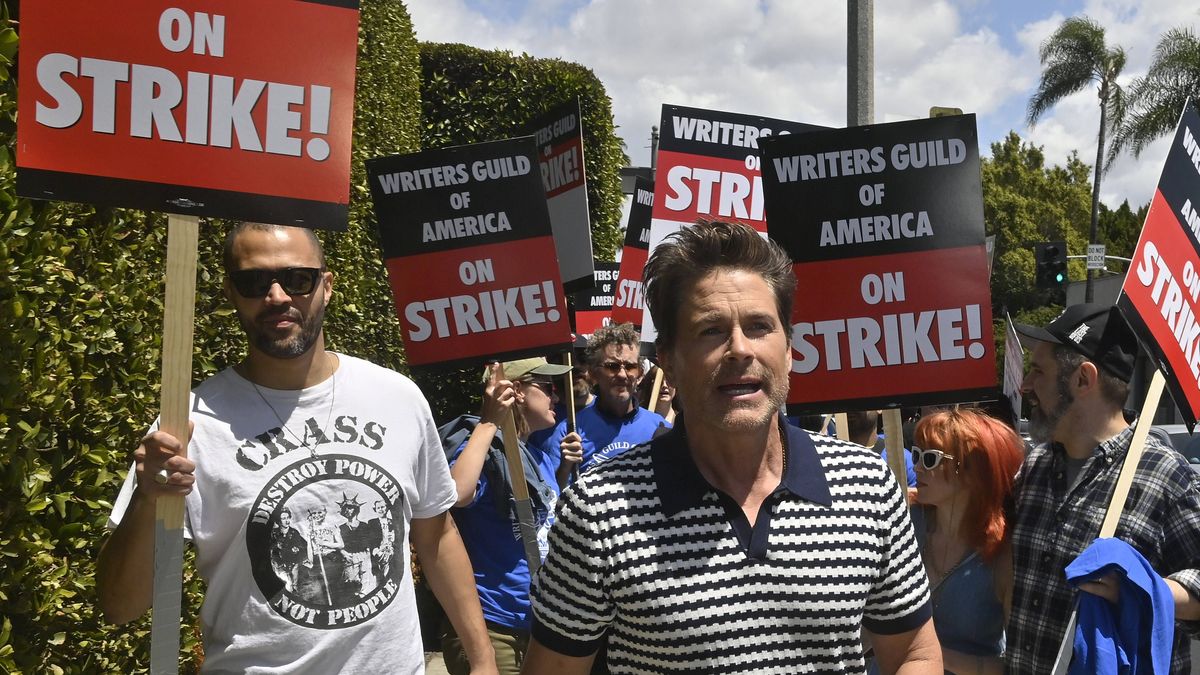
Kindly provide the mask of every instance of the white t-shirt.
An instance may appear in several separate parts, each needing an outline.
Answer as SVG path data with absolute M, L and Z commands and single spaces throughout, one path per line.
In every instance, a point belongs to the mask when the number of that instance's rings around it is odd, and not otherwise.
M 185 534 L 196 544 L 198 570 L 208 585 L 200 617 L 204 631 L 205 673 L 423 673 L 423 653 L 409 564 L 409 519 L 436 516 L 452 507 L 456 495 L 428 404 L 414 383 L 401 374 L 340 354 L 340 366 L 333 377 L 316 386 L 294 392 L 258 387 L 228 368 L 194 389 L 190 417 L 196 427 L 187 454 L 197 464 L 195 488 L 186 498 Z M 108 527 L 116 527 L 133 494 L 135 474 L 131 471 L 115 504 Z

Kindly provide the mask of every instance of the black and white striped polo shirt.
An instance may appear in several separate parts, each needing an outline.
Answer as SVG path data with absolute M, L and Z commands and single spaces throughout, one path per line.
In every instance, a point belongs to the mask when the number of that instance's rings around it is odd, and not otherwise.
M 582 656 L 594 653 L 607 632 L 609 667 L 613 673 L 840 673 L 864 671 L 860 626 L 884 635 L 905 632 L 923 625 L 930 617 L 927 584 L 902 491 L 878 455 L 862 447 L 806 432 L 784 423 L 787 465 L 781 486 L 766 499 L 752 529 L 737 503 L 705 482 L 688 453 L 686 430 L 681 422 L 672 432 L 631 450 L 588 473 L 562 494 L 557 521 L 550 534 L 550 551 L 533 587 L 534 637 L 545 646 L 565 655 Z

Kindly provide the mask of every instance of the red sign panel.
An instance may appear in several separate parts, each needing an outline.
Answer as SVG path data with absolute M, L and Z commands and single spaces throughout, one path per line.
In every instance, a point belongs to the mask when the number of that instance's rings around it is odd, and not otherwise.
M 1200 117 L 1193 106 L 1188 106 L 1182 115 L 1129 270 L 1118 303 L 1127 319 L 1164 373 L 1175 403 L 1191 427 L 1200 415 Z
M 402 258 L 390 258 L 386 261 L 394 296 L 405 303 L 397 308 L 404 328 L 405 346 L 410 365 L 420 365 L 457 359 L 466 354 L 485 356 L 521 351 L 532 345 L 561 343 L 567 320 L 567 309 L 557 276 L 547 274 L 543 266 L 529 264 L 530 260 L 554 261 L 553 238 L 546 236 L 484 246 L 449 250 Z M 472 271 L 464 274 L 464 265 Z
M 59 0 L 22 3 L 18 145 L 18 193 L 32 197 L 338 229 L 346 227 L 358 20 L 357 2 L 277 0 L 152 3 L 122 3 L 117 12 L 111 4 L 80 0 Z
M 793 312 L 793 376 L 789 403 L 803 404 L 812 401 L 847 401 L 866 397 L 897 401 L 935 388 L 954 391 L 970 389 L 995 380 L 989 295 L 986 275 L 977 274 L 987 266 L 984 245 L 974 247 L 925 251 L 799 264 L 794 266 L 798 287 Z M 929 372 L 939 372 L 936 382 L 930 381 Z

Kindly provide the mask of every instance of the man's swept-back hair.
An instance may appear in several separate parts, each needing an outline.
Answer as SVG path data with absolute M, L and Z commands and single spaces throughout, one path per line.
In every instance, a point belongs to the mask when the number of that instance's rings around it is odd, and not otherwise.
M 659 348 L 670 348 L 674 343 L 677 331 L 677 312 L 684 296 L 700 279 L 717 270 L 740 270 L 760 275 L 775 295 L 779 319 L 790 344 L 792 307 L 796 282 L 790 259 L 780 246 L 762 236 L 748 225 L 714 220 L 700 220 L 694 226 L 686 227 L 666 238 L 654 251 L 644 269 L 644 293 L 657 333 L 656 343 Z
M 325 257 L 321 243 L 312 229 L 256 222 L 242 221 L 233 227 L 226 236 L 223 247 L 223 266 L 227 276 L 233 269 L 233 246 L 236 239 L 241 233 L 248 231 L 266 232 L 285 228 L 298 230 L 304 233 L 316 250 L 320 269 L 325 270 Z
M 639 345 L 640 335 L 631 323 L 621 323 L 603 326 L 595 331 L 588 340 L 584 353 L 585 361 L 588 366 L 597 367 L 604 361 L 606 346 L 613 345 L 618 347 L 631 346 L 637 349 Z

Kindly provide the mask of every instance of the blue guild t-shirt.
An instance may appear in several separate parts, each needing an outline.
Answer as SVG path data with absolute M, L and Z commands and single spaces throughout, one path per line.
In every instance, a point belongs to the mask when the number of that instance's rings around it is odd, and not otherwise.
M 451 510 L 471 562 L 481 606 L 485 620 L 513 629 L 528 630 L 531 623 L 529 589 L 531 580 L 520 533 L 519 523 L 497 508 L 496 487 L 485 472 L 481 472 L 474 499 L 469 505 Z M 527 446 L 530 454 L 538 461 L 539 470 L 549 490 L 547 497 L 551 500 L 547 511 L 535 510 L 538 543 L 542 559 L 547 554 L 547 531 L 553 523 L 554 500 L 557 495 L 557 486 L 550 473 L 546 474 L 546 463 L 540 449 L 534 446 Z M 454 453 L 451 464 L 455 463 L 467 443 L 463 442 Z M 499 486 L 510 500 L 512 492 L 505 486 Z
M 624 417 L 613 417 L 601 411 L 597 405 L 591 405 L 576 413 L 576 428 L 582 440 L 583 458 L 580 468 L 581 472 L 610 459 L 633 447 L 650 441 L 661 425 L 671 427 L 661 415 L 640 407 Z M 560 442 L 566 434 L 566 420 L 558 424 L 544 447 L 548 455 L 557 455 Z

